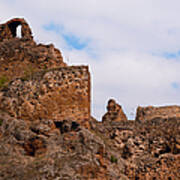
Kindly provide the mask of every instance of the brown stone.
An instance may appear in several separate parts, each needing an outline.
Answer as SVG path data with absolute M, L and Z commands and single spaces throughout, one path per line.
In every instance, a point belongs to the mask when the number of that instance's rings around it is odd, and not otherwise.
M 123 111 L 121 106 L 114 101 L 116 100 L 111 99 L 108 101 L 107 110 L 108 112 L 103 116 L 102 121 L 103 123 L 108 122 L 114 122 L 127 121 L 127 118 Z
M 28 140 L 28 141 L 24 143 L 24 148 L 27 154 L 27 155 L 34 156 L 38 154 L 41 154 L 46 152 L 46 145 L 45 141 L 41 138 L 37 137 L 34 137 Z

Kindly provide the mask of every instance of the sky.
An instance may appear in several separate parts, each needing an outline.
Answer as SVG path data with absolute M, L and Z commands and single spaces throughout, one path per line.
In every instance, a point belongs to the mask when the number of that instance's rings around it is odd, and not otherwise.
M 106 111 L 106 106 L 108 99 L 112 98 L 116 100 L 122 107 L 129 119 L 135 119 L 136 109 L 139 106 L 147 106 L 152 105 L 156 106 L 173 105 L 180 105 L 180 19 L 179 21 L 180 13 L 179 9 L 180 5 L 180 0 L 174 0 L 172 1 L 166 0 L 106 0 L 33 0 L 29 1 L 21 0 L 0 0 L 0 23 L 3 23 L 12 18 L 17 17 L 22 17 L 26 19 L 30 25 L 37 43 L 43 43 L 47 44 L 52 43 L 62 52 L 65 62 L 71 65 L 89 65 L 91 74 L 92 90 L 92 115 L 100 121 L 103 115 Z

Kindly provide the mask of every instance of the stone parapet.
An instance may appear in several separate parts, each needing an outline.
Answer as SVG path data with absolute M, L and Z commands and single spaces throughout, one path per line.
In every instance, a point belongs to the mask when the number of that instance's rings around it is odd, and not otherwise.
M 137 108 L 136 117 L 136 121 L 142 122 L 143 121 L 150 120 L 158 118 L 164 119 L 169 118 L 173 118 L 180 117 L 180 106 L 167 106 L 157 107 L 150 106 L 146 107 L 139 107 Z

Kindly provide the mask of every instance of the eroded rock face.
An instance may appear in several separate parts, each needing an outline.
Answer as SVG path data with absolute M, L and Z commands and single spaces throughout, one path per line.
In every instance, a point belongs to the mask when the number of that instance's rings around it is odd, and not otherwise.
M 170 118 L 168 119 L 158 118 L 152 120 L 141 122 L 134 121 L 114 122 L 110 124 L 97 125 L 97 132 L 99 131 L 103 135 L 103 139 L 110 145 L 111 149 L 115 150 L 115 156 L 119 161 L 119 159 L 124 160 L 124 169 L 123 173 L 130 179 L 138 179 L 142 180 L 147 179 L 147 180 L 152 179 L 164 180 L 173 179 L 180 179 L 180 174 L 178 173 L 180 166 L 180 140 L 179 142 L 180 134 L 180 118 Z M 115 161 L 114 157 L 112 160 Z M 116 155 L 120 155 L 119 157 Z
M 7 113 L 0 112 L 0 118 L 1 122 L 0 127 L 0 178 L 13 179 L 21 178 L 26 179 L 34 178 L 38 179 L 54 179 L 58 178 L 63 179 L 94 179 L 98 180 L 103 179 L 138 179 L 142 180 L 147 179 L 156 179 L 160 180 L 179 179 L 180 177 L 179 171 L 180 165 L 180 119 L 176 118 L 170 119 L 161 119 L 151 120 L 139 123 L 134 121 L 126 121 L 114 122 L 111 124 L 103 124 L 99 122 L 91 121 L 95 123 L 92 130 L 86 129 L 75 121 L 65 120 L 56 122 L 52 120 L 38 120 L 30 123 L 27 121 L 10 117 Z
M 169 118 L 180 117 L 180 106 L 171 106 L 157 107 L 150 106 L 146 107 L 139 107 L 137 108 L 136 117 L 136 121 L 142 122 L 143 121 L 150 120 L 158 118 Z
M 107 147 L 102 139 L 74 121 L 65 120 L 61 122 L 55 122 L 52 120 L 40 120 L 32 123 L 19 119 L 12 118 L 7 113 L 0 113 L 1 124 L 0 127 L 0 179 L 66 179 L 81 180 L 88 179 L 94 179 L 98 180 L 105 179 L 118 179 L 122 178 L 127 179 L 121 172 L 120 168 L 113 169 L 117 166 L 122 164 L 121 159 L 116 163 L 112 163 L 111 160 L 112 153 Z
M 114 101 L 116 100 L 111 99 L 108 101 L 107 110 L 108 112 L 103 116 L 102 121 L 104 123 L 112 122 L 127 121 L 127 118 L 123 111 L 121 106 Z

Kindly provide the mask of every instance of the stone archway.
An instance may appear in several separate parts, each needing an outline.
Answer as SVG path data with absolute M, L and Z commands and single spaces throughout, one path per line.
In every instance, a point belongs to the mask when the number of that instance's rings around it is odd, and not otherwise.
M 12 37 L 16 37 L 17 33 L 17 27 L 22 24 L 21 21 L 17 20 L 15 21 L 14 19 L 12 22 L 12 20 L 7 23 L 7 24 L 10 31 L 12 35 Z
M 20 18 L 15 18 L 11 20 L 4 24 L 1 24 L 0 27 L 0 41 L 3 41 L 5 39 L 9 39 L 17 37 L 17 27 L 20 26 L 21 26 L 21 36 L 19 36 L 28 40 L 32 40 L 33 39 L 31 30 L 29 26 L 25 20 Z

